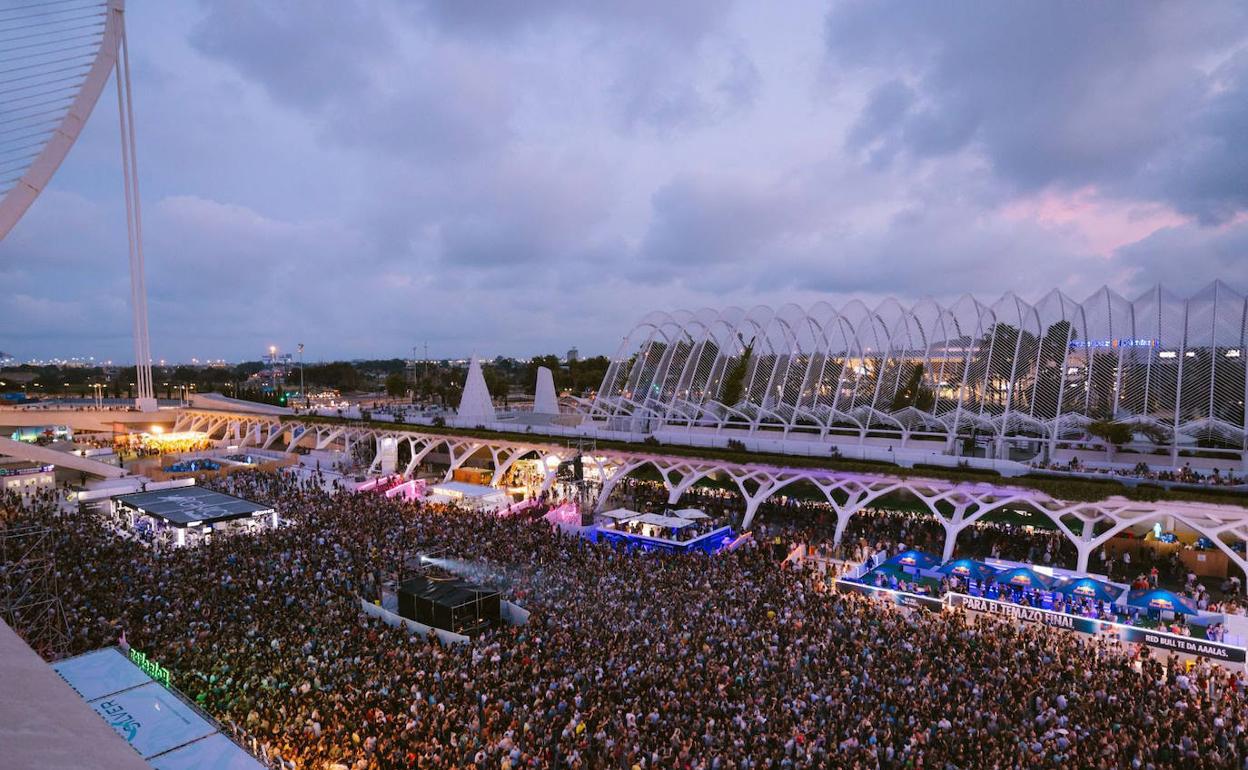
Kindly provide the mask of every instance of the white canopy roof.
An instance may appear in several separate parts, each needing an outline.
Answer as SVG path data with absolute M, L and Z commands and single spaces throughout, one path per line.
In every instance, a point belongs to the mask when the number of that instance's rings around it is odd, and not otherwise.
M 657 526 L 668 527 L 677 529 L 693 525 L 692 521 L 687 519 L 674 517 L 668 517 L 649 513 L 639 517 L 636 521 Z
M 689 508 L 677 510 L 674 512 L 675 516 L 685 519 L 703 519 L 710 518 L 710 516 L 699 509 Z
M 430 492 L 434 494 L 448 494 L 474 498 L 483 497 L 488 497 L 505 493 L 494 487 L 464 482 L 451 481 L 435 484 L 429 487 Z
M 624 508 L 617 508 L 602 514 L 604 517 L 621 520 L 626 519 L 634 519 L 642 516 L 639 512 Z

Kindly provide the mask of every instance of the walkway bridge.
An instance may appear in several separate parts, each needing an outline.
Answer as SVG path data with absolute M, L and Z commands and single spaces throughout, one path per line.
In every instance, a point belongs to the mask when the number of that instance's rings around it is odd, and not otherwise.
M 45 465 L 54 465 L 60 468 L 70 469 L 93 476 L 108 479 L 121 478 L 130 474 L 122 468 L 66 452 L 59 451 L 25 442 L 15 441 L 9 438 L 0 438 L 0 455 L 21 459 Z

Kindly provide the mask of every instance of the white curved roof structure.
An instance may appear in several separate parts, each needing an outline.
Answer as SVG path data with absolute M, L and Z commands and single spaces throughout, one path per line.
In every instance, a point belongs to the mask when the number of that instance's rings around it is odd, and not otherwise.
M 123 12 L 125 0 L 8 0 L 0 5 L 0 240 L 4 239 L 44 189 L 78 137 L 113 71 L 116 75 L 131 277 L 131 294 L 138 392 L 135 405 L 143 412 L 157 409 L 152 381 L 135 130 Z
M 1248 438 L 1245 420 L 1248 305 L 1244 295 L 1219 281 L 1188 297 L 1178 297 L 1159 286 L 1130 301 L 1106 287 L 1077 302 L 1057 289 L 1030 303 L 1011 293 L 988 303 L 967 295 L 947 306 L 928 300 L 909 305 L 890 298 L 871 308 L 857 299 L 839 307 L 829 305 L 710 309 L 648 314 L 626 337 L 589 409 L 590 417 L 622 430 L 645 431 L 674 427 L 844 435 L 951 438 L 973 434 L 1054 441 L 1081 436 L 1087 423 L 1104 418 L 1130 422 L 1157 444 L 1172 448 L 1194 443 L 1244 452 Z
M 0 5 L 0 239 L 4 238 L 46 186 L 73 145 L 116 64 L 122 33 L 123 0 L 11 0 Z

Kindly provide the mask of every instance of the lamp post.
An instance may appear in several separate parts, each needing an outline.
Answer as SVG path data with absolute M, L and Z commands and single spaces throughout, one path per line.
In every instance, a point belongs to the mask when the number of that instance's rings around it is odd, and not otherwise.
M 303 361 L 304 343 L 298 343 L 297 348 L 297 352 L 299 357 L 300 375 L 300 391 L 303 396 L 305 404 L 305 409 L 309 408 L 310 402 L 306 391 L 304 379 L 304 366 Z
M 277 347 L 274 345 L 269 345 L 269 358 L 271 377 L 271 383 L 274 394 L 277 392 Z

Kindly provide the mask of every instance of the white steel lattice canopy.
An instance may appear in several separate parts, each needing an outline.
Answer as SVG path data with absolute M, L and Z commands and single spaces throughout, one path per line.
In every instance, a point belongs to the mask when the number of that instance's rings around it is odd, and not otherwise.
M 1092 421 L 1111 420 L 1132 424 L 1136 441 L 1175 449 L 1188 443 L 1245 451 L 1245 357 L 1248 353 L 1248 303 L 1242 293 L 1219 281 L 1188 297 L 1177 297 L 1160 285 L 1131 301 L 1105 287 L 1079 303 L 1056 289 L 1032 303 L 1010 293 L 989 304 L 967 295 L 947 306 L 928 300 L 907 306 L 891 298 L 872 308 L 857 299 L 839 308 L 823 302 L 806 309 L 797 306 L 714 309 L 648 314 L 626 337 L 589 409 L 590 416 L 620 430 L 641 431 L 680 427 L 836 435 L 919 437 L 993 436 L 1014 443 L 1080 438 Z
M 6 235 L 43 190 L 77 138 L 115 66 L 121 38 L 123 0 L 0 0 L 0 240 Z

